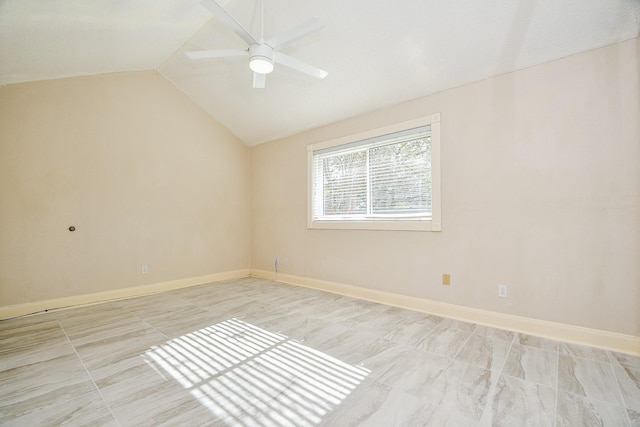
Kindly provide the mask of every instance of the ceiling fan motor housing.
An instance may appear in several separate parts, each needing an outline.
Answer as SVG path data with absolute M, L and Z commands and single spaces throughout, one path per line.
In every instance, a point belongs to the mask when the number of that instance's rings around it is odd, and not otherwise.
M 273 71 L 274 48 L 264 43 L 251 45 L 249 49 L 250 59 L 249 63 L 252 70 L 257 73 L 267 74 Z

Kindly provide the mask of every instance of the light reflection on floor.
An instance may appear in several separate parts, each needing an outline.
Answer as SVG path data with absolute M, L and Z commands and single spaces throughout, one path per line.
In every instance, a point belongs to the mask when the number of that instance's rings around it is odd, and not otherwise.
M 362 367 L 350 365 L 280 334 L 271 332 L 236 318 L 233 318 L 184 335 L 152 348 L 145 353 L 150 361 L 177 381 L 213 413 L 217 418 L 232 420 L 248 426 L 281 426 L 285 425 L 308 426 L 318 425 L 327 414 L 344 400 L 369 375 L 369 370 Z

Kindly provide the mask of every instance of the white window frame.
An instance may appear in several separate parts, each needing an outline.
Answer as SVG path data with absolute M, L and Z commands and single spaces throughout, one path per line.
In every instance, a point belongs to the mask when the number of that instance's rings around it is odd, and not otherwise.
M 441 231 L 441 179 L 440 112 L 424 117 L 395 124 L 352 135 L 338 138 L 307 146 L 307 177 L 308 185 L 307 228 L 312 229 L 392 230 L 421 231 Z M 313 200 L 314 196 L 313 179 L 313 153 L 317 151 L 357 142 L 427 125 L 430 126 L 431 143 L 432 214 L 430 219 L 424 218 L 383 218 L 318 220 L 313 220 Z

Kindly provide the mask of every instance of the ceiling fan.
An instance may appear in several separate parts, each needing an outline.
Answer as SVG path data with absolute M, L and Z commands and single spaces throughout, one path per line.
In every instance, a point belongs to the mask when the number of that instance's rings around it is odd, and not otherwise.
M 242 49 L 231 49 L 196 51 L 186 52 L 186 56 L 192 59 L 218 58 L 249 55 L 249 68 L 253 71 L 253 88 L 265 88 L 266 76 L 274 70 L 274 62 L 322 80 L 327 76 L 328 72 L 295 58 L 280 52 L 279 49 L 325 27 L 318 18 L 313 18 L 300 25 L 266 41 L 264 39 L 264 5 L 261 0 L 261 36 L 258 40 L 252 35 L 214 0 L 202 0 L 202 5 L 212 12 L 215 16 L 232 30 L 247 43 L 248 48 Z

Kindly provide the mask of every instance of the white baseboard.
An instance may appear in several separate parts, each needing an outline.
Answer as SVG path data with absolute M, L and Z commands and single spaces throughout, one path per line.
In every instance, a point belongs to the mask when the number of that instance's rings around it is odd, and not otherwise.
M 330 292 L 380 303 L 465 321 L 514 331 L 547 338 L 585 345 L 627 353 L 640 355 L 640 337 L 546 321 L 484 310 L 402 295 L 348 285 L 262 270 L 251 269 L 251 276 Z
M 235 271 L 219 273 L 114 290 L 59 298 L 15 305 L 0 307 L 0 320 L 50 310 L 95 304 L 109 301 L 136 297 L 219 281 L 251 276 L 330 292 L 380 303 L 465 321 L 553 339 L 582 344 L 632 354 L 640 355 L 640 337 L 517 316 L 396 294 L 310 278 L 255 269 L 244 269 Z
M 177 289 L 209 283 L 219 281 L 247 277 L 251 274 L 249 269 L 245 269 L 228 272 L 217 273 L 201 276 L 175 280 L 94 293 L 64 297 L 21 304 L 8 306 L 0 307 L 0 320 L 44 311 L 95 304 L 109 301 L 136 297 Z

